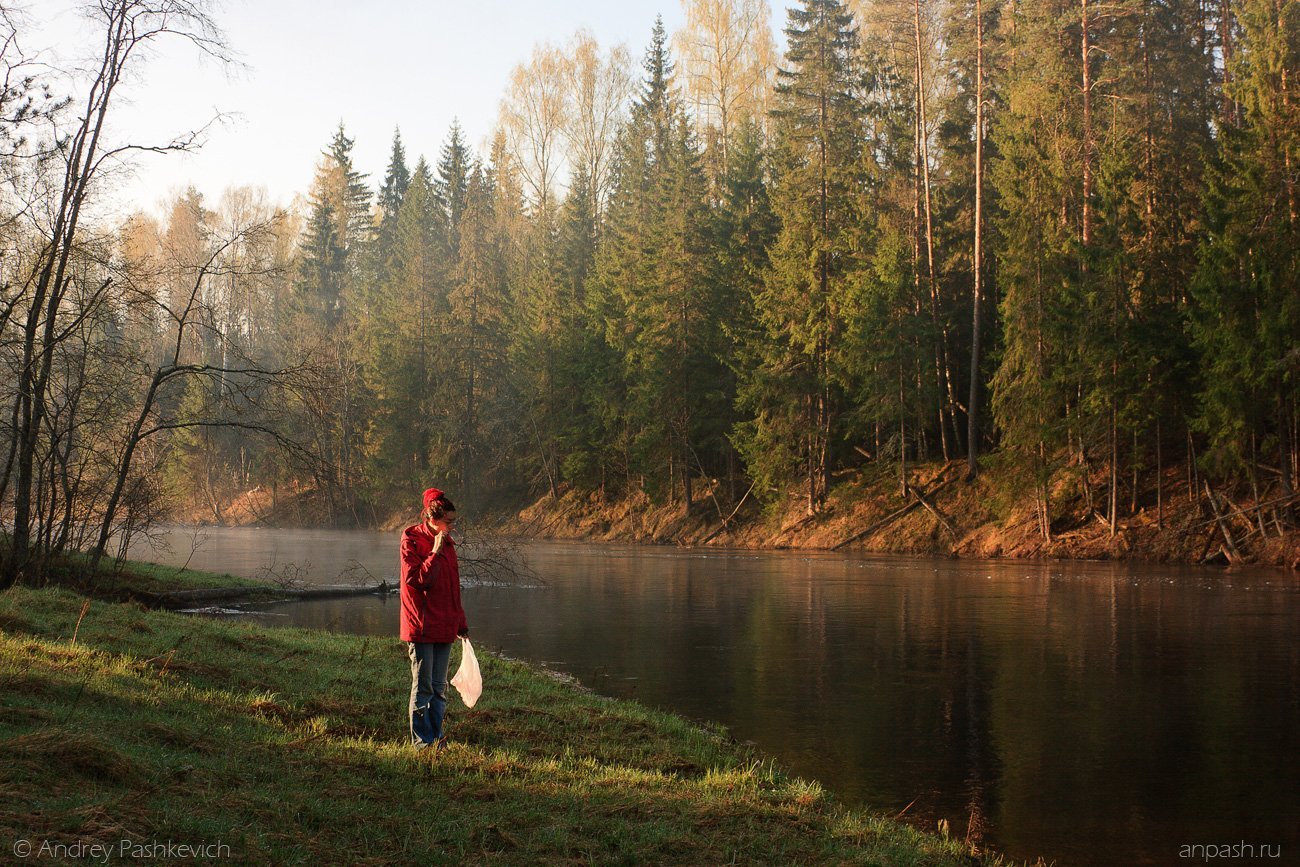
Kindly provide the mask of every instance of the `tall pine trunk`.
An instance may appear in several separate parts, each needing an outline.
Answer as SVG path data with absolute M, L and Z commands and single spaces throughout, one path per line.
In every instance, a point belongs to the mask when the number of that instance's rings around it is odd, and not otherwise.
M 1294 494 L 1292 471 L 1293 459 L 1291 437 L 1292 424 L 1286 411 L 1285 388 L 1279 384 L 1278 395 L 1278 453 L 1277 458 L 1279 466 L 1281 496 L 1288 499 L 1280 510 L 1284 518 L 1285 526 L 1289 528 L 1293 523 L 1294 505 L 1288 501 Z
M 1083 112 L 1082 151 L 1082 244 L 1086 249 L 1092 241 L 1093 153 L 1092 100 L 1092 81 L 1090 67 L 1091 39 L 1089 13 L 1089 0 L 1081 0 L 1082 8 L 1082 22 L 1081 55 Z
M 981 341 L 982 337 L 982 282 L 983 185 L 984 97 L 982 0 L 976 0 L 976 77 L 975 81 L 976 103 L 974 180 L 975 191 L 973 257 L 972 342 L 968 415 L 967 447 L 968 453 L 968 479 L 973 480 L 978 476 L 979 430 Z
M 691 452 L 689 437 L 686 433 L 689 429 L 689 423 L 685 423 L 683 427 L 682 450 L 682 473 L 684 508 L 684 513 L 688 518 L 692 513 L 693 489 L 692 481 Z
M 916 103 L 916 147 L 915 151 L 925 225 L 925 250 L 934 344 L 934 359 L 938 405 L 938 428 L 944 461 L 951 459 L 947 423 L 952 411 L 951 402 L 952 392 L 947 370 L 946 345 L 946 327 L 941 324 L 939 297 L 934 257 L 932 200 L 927 127 L 928 115 L 924 75 L 924 48 L 922 40 L 920 13 L 920 0 L 913 0 Z

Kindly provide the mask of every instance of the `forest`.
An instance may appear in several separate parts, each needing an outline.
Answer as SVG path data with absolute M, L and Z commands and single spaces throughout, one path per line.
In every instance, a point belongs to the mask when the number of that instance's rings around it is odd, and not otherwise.
M 323 143 L 313 185 L 290 207 L 253 188 L 231 188 L 216 202 L 188 189 L 161 216 L 109 207 L 114 160 L 193 148 L 193 136 L 159 147 L 112 140 L 112 113 L 144 42 L 177 38 L 220 60 L 229 51 L 210 12 L 193 0 L 108 0 L 98 5 L 101 63 L 74 93 L 21 51 L 21 21 L 0 6 L 0 366 L 0 509 L 9 532 L 0 586 L 67 550 L 120 558 L 129 539 L 188 503 L 216 520 L 242 491 L 309 492 L 332 524 L 372 526 L 434 482 L 474 510 L 513 508 L 570 490 L 692 509 L 750 501 L 772 513 L 818 514 L 849 469 L 873 466 L 905 494 L 917 465 L 960 462 L 968 480 L 994 466 L 1034 501 L 1040 534 L 1053 534 L 1053 492 L 1069 477 L 1109 531 L 1141 509 L 1164 519 L 1173 488 L 1215 510 L 1246 502 L 1264 537 L 1294 530 L 1300 384 L 1300 2 L 1269 0 L 800 0 L 787 11 L 779 44 L 767 0 L 683 0 L 683 27 L 648 26 L 644 50 L 602 45 L 582 28 L 563 44 L 540 44 L 513 69 L 486 152 L 477 152 L 457 125 L 422 157 L 394 130 L 388 165 L 364 171 L 344 123 Z

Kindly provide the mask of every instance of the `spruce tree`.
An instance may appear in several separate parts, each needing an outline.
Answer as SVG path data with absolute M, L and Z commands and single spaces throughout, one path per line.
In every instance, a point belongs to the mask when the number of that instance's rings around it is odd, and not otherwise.
M 344 127 L 341 122 L 325 155 L 323 192 L 334 207 L 338 235 L 344 244 L 351 276 L 358 275 L 366 245 L 372 238 L 372 226 L 370 210 L 371 193 L 365 182 L 366 175 L 356 170 L 352 158 L 354 140 L 346 136 Z
M 435 187 L 438 204 L 442 210 L 447 242 L 447 254 L 451 262 L 458 256 L 461 219 L 465 209 L 473 157 L 458 122 L 454 120 L 443 147 L 437 168 Z
M 422 157 L 417 163 L 394 225 L 394 246 L 387 277 L 373 292 L 368 317 L 358 336 L 364 341 L 364 370 L 375 401 L 366 436 L 371 477 L 380 489 L 416 490 L 430 474 L 444 474 L 454 470 L 452 440 L 455 427 L 451 410 L 457 392 L 440 372 L 449 353 L 445 332 L 449 311 L 439 282 L 444 272 L 441 218 L 429 167 Z
M 738 124 L 728 154 L 728 163 L 723 174 L 719 206 L 713 211 L 711 279 L 717 287 L 721 329 L 719 350 L 725 373 L 723 400 L 711 419 L 726 437 L 717 443 L 734 500 L 736 441 L 745 437 L 740 388 L 750 370 L 762 362 L 763 331 L 754 313 L 756 297 L 760 294 L 769 264 L 768 251 L 776 239 L 779 225 L 773 213 L 769 193 L 769 156 L 760 125 L 751 117 Z
M 1300 7 L 1278 0 L 1244 0 L 1237 8 L 1240 28 L 1229 70 L 1227 95 L 1238 108 L 1239 123 L 1227 122 L 1220 128 L 1219 157 L 1211 167 L 1207 199 L 1209 230 L 1201 245 L 1199 271 L 1194 285 L 1196 308 L 1191 327 L 1201 356 L 1202 384 L 1198 425 L 1210 439 L 1215 467 L 1221 471 L 1244 470 L 1253 475 L 1265 456 L 1275 456 L 1282 496 L 1292 495 L 1296 406 L 1300 380 L 1296 335 L 1300 335 L 1300 191 L 1295 168 L 1300 157 L 1300 105 L 1293 88 L 1300 71 Z
M 594 266 L 597 238 L 592 189 L 585 168 L 577 166 L 560 211 L 557 242 L 559 278 L 557 286 L 561 299 L 559 378 L 560 382 L 558 447 L 563 475 L 588 490 L 600 486 L 604 467 L 603 460 L 607 447 L 601 420 L 601 402 L 605 377 L 616 368 L 616 361 L 608 351 L 602 328 L 593 320 L 588 303 L 587 284 Z
M 1079 270 L 1081 196 L 1079 87 L 1073 46 L 1061 38 L 1067 17 L 1073 19 L 1074 3 L 1062 0 L 1016 7 L 1011 67 L 1005 80 L 1005 108 L 1000 112 L 991 134 L 998 154 L 989 174 L 1002 206 L 997 218 L 997 266 L 1002 297 L 999 309 L 1003 334 L 1000 362 L 992 384 L 992 409 L 1004 443 L 1027 469 L 1036 496 L 1039 530 L 1046 539 L 1052 531 L 1048 485 L 1059 448 L 1065 445 L 1066 405 L 1078 396 L 1078 331 L 1090 323 L 1083 315 Z
M 615 189 L 597 268 L 599 293 L 614 303 L 605 314 L 617 316 L 609 324 L 610 339 L 622 359 L 627 384 L 626 420 L 633 463 L 645 476 L 651 493 L 674 499 L 679 485 L 687 512 L 693 504 L 693 479 L 700 469 L 701 424 L 717 394 L 721 361 L 718 355 L 719 315 L 716 290 L 707 270 L 708 219 L 706 183 L 690 124 L 671 84 L 672 70 L 662 23 L 658 21 L 645 57 L 645 85 L 619 141 Z
M 406 163 L 405 151 L 401 141 L 400 130 L 395 130 L 389 162 L 378 196 L 379 221 L 375 247 L 375 279 L 380 281 L 384 280 L 388 260 L 392 253 L 398 214 L 410 183 L 410 173 Z
M 378 202 L 381 214 L 381 224 L 395 219 L 400 208 L 410 183 L 410 173 L 407 167 L 405 153 L 400 134 L 399 128 L 394 133 L 389 163 L 382 186 L 379 191 Z
M 341 122 L 318 166 L 311 192 L 305 242 L 301 260 L 300 285 L 304 293 L 315 300 L 312 305 L 330 329 L 337 325 L 344 309 L 346 296 L 359 285 L 363 276 L 363 259 L 372 229 L 369 210 L 370 194 L 362 174 L 355 170 L 352 160 L 353 140 L 347 137 Z
M 441 367 L 454 379 L 457 390 L 456 459 L 460 484 L 470 502 L 480 502 L 485 491 L 505 481 L 499 475 L 505 464 L 505 446 L 510 442 L 508 366 L 509 301 L 501 239 L 496 229 L 494 178 L 491 172 L 476 163 L 470 173 L 459 227 L 459 253 L 449 299 Z
M 337 322 L 342 304 L 343 287 L 346 280 L 346 248 L 338 236 L 334 206 L 323 198 L 312 202 L 302 242 L 298 281 L 301 306 L 329 329 Z
M 789 11 L 785 65 L 778 72 L 773 114 L 775 126 L 773 209 L 781 223 L 764 289 L 755 300 L 763 331 L 759 347 L 763 361 L 745 388 L 746 408 L 754 417 L 741 444 L 751 476 L 762 480 L 769 494 L 802 478 L 809 513 L 819 508 L 828 494 L 834 437 L 841 410 L 844 364 L 845 309 L 857 266 L 856 235 L 862 224 L 859 208 L 864 180 L 863 148 L 865 121 L 858 39 L 851 15 L 838 0 L 807 0 Z
M 918 60 L 915 2 L 895 2 L 873 5 L 873 15 L 864 17 L 861 57 L 868 77 L 866 124 L 870 144 L 869 173 L 860 201 L 862 217 L 861 271 L 849 299 L 846 366 L 854 404 L 849 417 L 857 436 L 868 441 L 875 460 L 896 460 L 901 493 L 909 491 L 909 459 L 927 459 L 929 442 L 943 439 L 945 399 L 944 329 L 950 311 L 939 308 L 938 274 L 931 270 L 931 248 L 938 264 L 952 255 L 945 249 L 946 232 L 926 219 L 926 173 L 928 145 L 922 145 L 922 84 L 916 72 L 931 65 Z M 951 178 L 940 190 L 955 190 L 962 174 L 946 171 L 942 154 L 936 163 L 940 173 Z M 942 192 L 938 198 L 940 221 L 945 212 Z

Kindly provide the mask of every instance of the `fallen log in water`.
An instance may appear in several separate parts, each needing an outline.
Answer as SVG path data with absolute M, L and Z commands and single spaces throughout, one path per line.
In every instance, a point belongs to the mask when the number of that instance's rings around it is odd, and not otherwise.
M 383 596 L 398 590 L 398 584 L 384 581 L 378 584 L 368 586 L 346 585 L 329 585 L 309 587 L 282 587 L 269 585 L 262 587 L 253 586 L 180 590 L 157 594 L 141 592 L 136 593 L 155 607 L 170 608 L 183 608 L 206 603 L 242 601 L 300 600 L 345 597 L 377 594 Z

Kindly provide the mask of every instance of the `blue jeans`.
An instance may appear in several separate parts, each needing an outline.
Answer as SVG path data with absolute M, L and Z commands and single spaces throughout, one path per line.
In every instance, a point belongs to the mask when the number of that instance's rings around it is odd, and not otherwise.
M 451 643 L 423 643 L 407 642 L 408 654 L 411 663 L 412 683 L 409 708 L 410 718 L 411 743 L 418 749 L 435 743 L 443 736 L 443 722 L 447 701 L 446 695 L 448 667 Z

